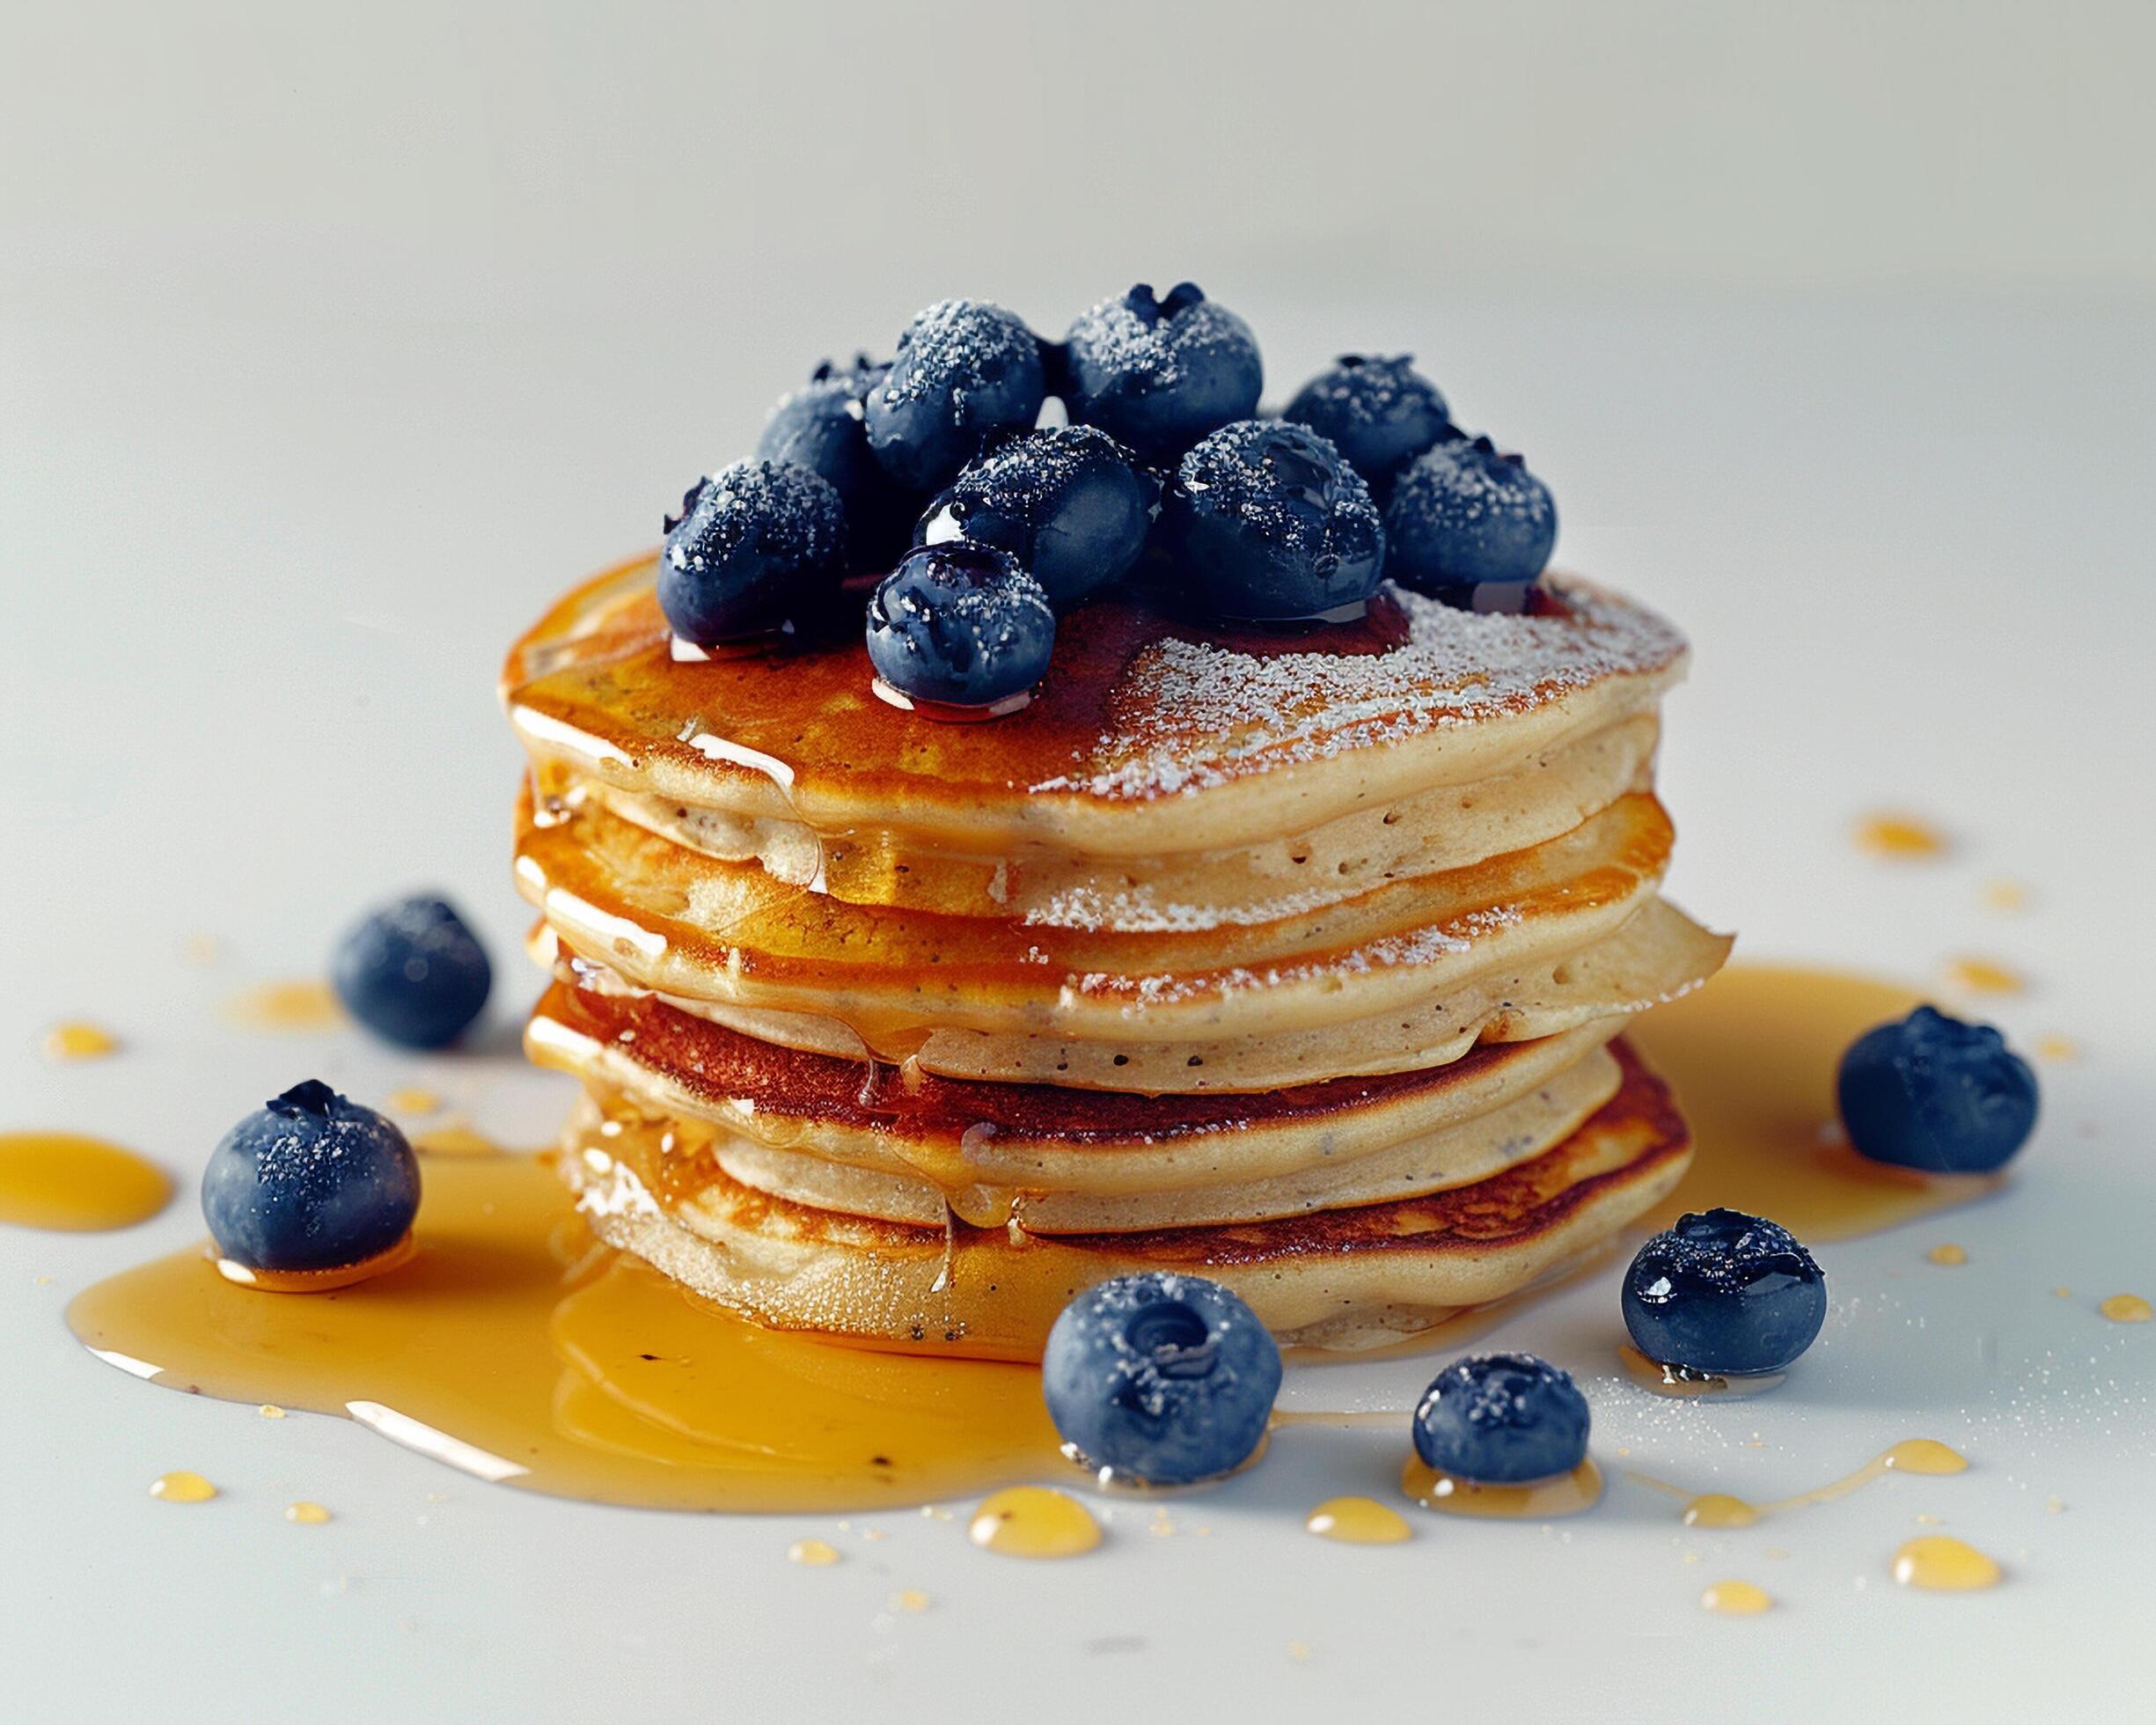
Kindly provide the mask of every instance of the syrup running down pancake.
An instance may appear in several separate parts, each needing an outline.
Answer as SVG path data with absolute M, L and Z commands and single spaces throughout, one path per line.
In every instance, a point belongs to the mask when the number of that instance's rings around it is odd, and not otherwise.
M 987 724 L 950 725 L 876 701 L 857 636 L 776 654 L 678 659 L 641 562 L 573 591 L 511 651 L 503 697 L 533 765 L 519 811 L 517 879 L 542 919 L 532 950 L 556 975 L 526 1037 L 533 1058 L 575 1073 L 585 1088 L 562 1166 L 598 1230 L 710 1298 L 771 1325 L 964 1353 L 1030 1355 L 1070 1294 L 1127 1268 L 1191 1267 L 1230 1283 L 1280 1335 L 1339 1347 L 1379 1342 L 1513 1290 L 1599 1243 L 1668 1191 L 1686 1162 L 1686 1134 L 1657 1083 L 1616 1038 L 1628 1017 L 1698 986 L 1728 950 L 1659 895 L 1674 832 L 1651 787 L 1661 697 L 1683 672 L 1683 640 L 1652 612 L 1586 583 L 1551 577 L 1524 615 L 1483 615 L 1388 588 L 1362 621 L 1272 633 L 1199 630 L 1115 598 L 1070 613 L 1033 704 Z

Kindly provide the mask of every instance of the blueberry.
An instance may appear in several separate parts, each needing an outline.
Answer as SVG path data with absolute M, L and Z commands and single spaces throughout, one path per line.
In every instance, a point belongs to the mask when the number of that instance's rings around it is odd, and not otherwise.
M 454 909 L 440 898 L 420 894 L 377 908 L 346 934 L 332 958 L 332 981 L 338 996 L 354 1017 L 385 1039 L 408 1046 L 433 1049 L 451 1042 L 479 1016 L 490 992 L 491 969 L 485 950 Z
M 1004 439 L 962 471 L 952 486 L 933 503 L 916 530 L 916 541 L 931 545 L 961 538 L 1008 551 L 1034 576 L 1057 606 L 1067 606 L 1126 574 L 1143 551 L 1160 489 L 1157 481 L 1136 469 L 1128 452 L 1096 428 L 1072 426 L 1032 430 Z
M 1547 565 L 1557 533 L 1557 512 L 1550 493 L 1515 455 L 1498 452 L 1486 437 L 1442 439 L 1411 463 L 1398 477 L 1385 512 L 1390 577 L 1404 584 L 1457 603 L 1485 584 L 1521 588 L 1534 581 Z
M 1413 1414 L 1412 1438 L 1417 1455 L 1429 1467 L 1479 1484 L 1516 1484 L 1551 1478 L 1574 1470 L 1586 1456 L 1590 1416 L 1588 1405 L 1568 1374 L 1529 1354 L 1497 1353 L 1463 1357 L 1445 1368 L 1430 1384 Z
M 737 463 L 706 479 L 684 498 L 684 515 L 668 532 L 657 582 L 657 598 L 676 635 L 700 647 L 762 635 L 801 620 L 834 594 L 844 572 L 847 522 L 840 494 L 825 479 L 804 467 L 760 459 Z
M 402 1133 L 389 1120 L 312 1079 L 290 1089 L 234 1126 L 212 1153 L 202 1178 L 203 1214 L 221 1255 L 252 1270 L 294 1272 L 340 1269 L 389 1250 L 410 1230 L 420 1200 L 420 1177 L 416 1159 Z
M 808 468 L 827 481 L 839 494 L 847 518 L 849 544 L 857 558 L 865 558 L 873 547 L 901 548 L 908 518 L 905 493 L 890 479 L 871 451 L 866 433 L 864 403 L 869 392 L 882 383 L 891 367 L 860 354 L 848 368 L 819 363 L 808 384 L 785 396 L 774 407 L 754 451 L 758 459 Z
M 1262 362 L 1248 325 L 1185 282 L 1159 300 L 1145 283 L 1095 306 L 1074 322 L 1065 343 L 1060 371 L 1060 389 L 1073 422 L 1100 426 L 1155 466 L 1170 465 L 1207 433 L 1254 413 L 1262 385 Z
M 1412 368 L 1412 355 L 1387 357 L 1343 355 L 1332 370 L 1311 380 L 1291 401 L 1283 417 L 1307 425 L 1331 441 L 1380 496 L 1387 495 L 1401 469 L 1451 432 L 1448 405 L 1434 385 Z
M 869 603 L 866 640 L 870 662 L 885 683 L 910 698 L 963 707 L 986 707 L 1023 694 L 1038 683 L 1048 666 L 1055 635 L 1055 619 L 1045 591 L 1009 554 L 994 547 L 958 540 L 913 548 L 879 585 Z
M 923 494 L 948 481 L 995 431 L 1031 429 L 1045 398 L 1043 361 L 1039 341 L 1016 314 L 984 302 L 951 298 L 919 312 L 898 339 L 896 357 L 884 379 L 868 392 L 864 405 L 867 437 L 877 460 L 901 486 Z
M 1307 619 L 1364 603 L 1375 592 L 1385 562 L 1386 540 L 1380 517 L 1364 481 L 1326 439 L 1304 426 L 1246 420 L 1214 431 L 1184 456 L 1162 505 L 1162 536 L 1177 565 L 1177 579 L 1198 608 L 1225 619 L 1280 620 Z
M 1082 1462 L 1146 1484 L 1181 1485 L 1230 1472 L 1253 1455 L 1265 1433 L 1283 1373 L 1279 1348 L 1262 1323 L 1239 1296 L 1211 1281 L 1154 1271 L 1112 1279 L 1081 1294 L 1063 1310 L 1049 1333 L 1043 1362 L 1043 1391 L 1051 1419 Z
M 1811 1255 L 1779 1224 L 1736 1211 L 1719 1208 L 1681 1216 L 1674 1228 L 1650 1239 L 1635 1256 L 1623 1283 L 1621 1300 L 1625 1325 L 1636 1346 L 1654 1362 L 1716 1375 L 1749 1375 L 1781 1370 L 1800 1355 L 1818 1334 L 1828 1306 L 1824 1278 Z
M 1875 1027 L 1853 1043 L 1841 1061 L 1837 1083 L 1840 1112 L 1850 1141 L 1861 1154 L 1879 1162 L 1937 1173 L 1985 1172 L 1997 1170 L 2019 1151 L 2031 1134 L 2038 1111 L 2038 1084 L 2030 1066 L 2007 1048 L 1999 1031 L 1991 1026 L 1967 1024 L 1921 1005 L 1903 1020 Z

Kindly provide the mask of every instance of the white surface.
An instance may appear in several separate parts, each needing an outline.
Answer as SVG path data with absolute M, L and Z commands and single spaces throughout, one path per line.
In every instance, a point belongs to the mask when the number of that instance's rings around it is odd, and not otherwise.
M 75 1289 L 195 1233 L 190 1204 L 114 1237 L 0 1233 L 0 1547 L 12 1567 L 0 1633 L 9 1715 L 80 1718 L 761 1718 L 873 1708 L 881 1717 L 1269 1716 L 1350 1707 L 1558 1719 L 2130 1718 L 2141 1697 L 2117 1685 L 2144 1630 L 2156 1455 L 2156 1327 L 2103 1324 L 2093 1301 L 2123 1288 L 2156 1296 L 2148 912 L 2156 596 L 2145 500 L 2156 459 L 2156 348 L 2147 300 L 1954 289 L 1825 297 L 1547 287 L 1529 229 L 1446 205 L 1474 261 L 1418 277 L 1371 206 L 1280 216 L 1261 178 L 1184 253 L 1157 257 L 1177 209 L 1148 206 L 1132 260 L 1105 213 L 1045 252 L 944 217 L 972 114 L 895 76 L 884 100 L 916 105 L 871 188 L 874 245 L 848 250 L 802 197 L 759 193 L 744 222 L 655 268 L 657 186 L 681 186 L 687 213 L 725 209 L 724 102 L 627 165 L 562 117 L 596 109 L 641 138 L 634 90 L 574 83 L 575 47 L 470 35 L 448 62 L 355 42 L 340 77 L 266 26 L 173 42 L 136 27 L 78 77 L 7 55 L 10 253 L 0 261 L 0 888 L 13 984 L 0 999 L 0 1122 L 107 1133 L 190 1177 L 232 1118 L 309 1074 L 367 1095 L 426 1083 L 512 1142 L 548 1134 L 566 1089 L 520 1068 L 511 1022 L 528 994 L 505 855 L 516 758 L 490 690 L 507 640 L 568 580 L 642 542 L 695 468 L 744 449 L 765 406 L 821 350 L 887 343 L 913 305 L 944 291 L 991 291 L 1048 327 L 1138 272 L 1193 273 L 1257 325 L 1277 395 L 1344 346 L 1413 346 L 1467 418 L 1526 448 L 1560 499 L 1564 559 L 1661 605 L 1693 634 L 1697 673 L 1672 704 L 1663 782 L 1682 828 L 1676 892 L 1755 957 L 1804 957 L 1922 980 L 1965 951 L 2025 969 L 2035 987 L 1996 1013 L 2017 1036 L 2070 1035 L 2085 1061 L 2045 1070 L 2046 1118 L 2011 1195 L 1943 1222 L 1822 1251 L 1836 1303 L 1823 1341 L 1777 1396 L 1712 1409 L 1653 1402 L 1609 1377 L 1616 1270 L 1511 1323 L 1493 1340 L 1547 1353 L 1588 1379 L 1602 1457 L 1756 1496 L 1811 1486 L 1905 1435 L 1942 1438 L 1976 1463 L 1957 1479 L 1889 1479 L 1834 1506 L 1740 1533 L 1691 1536 L 1637 1490 L 1557 1530 L 1428 1521 L 1404 1549 L 1334 1548 L 1299 1530 L 1321 1496 L 1386 1485 L 1397 1447 L 1382 1435 L 1291 1432 L 1254 1474 L 1171 1508 L 1174 1538 L 1116 1505 L 1108 1550 L 1078 1563 L 1016 1568 L 967 1547 L 959 1521 L 728 1520 L 609 1511 L 488 1489 L 338 1420 L 259 1416 L 141 1384 L 83 1354 L 58 1321 Z M 425 882 L 450 888 L 488 930 L 506 983 L 477 1053 L 402 1061 L 345 1035 L 280 1039 L 225 1028 L 217 1004 L 249 980 L 306 973 L 362 904 Z M 1579 239 L 1671 175 L 1747 172 L 1771 131 L 1719 106 L 1616 114 L 1610 183 L 1536 209 L 1575 246 L 1554 267 L 1607 277 L 1811 280 L 1740 224 L 1722 271 L 1715 204 L 1678 203 L 1684 245 L 1652 269 Z M 2008 199 L 1999 248 L 2068 281 L 2145 282 L 2094 253 L 2137 246 L 2118 163 L 2090 145 L 2087 172 L 2058 201 Z M 1926 216 L 1907 234 L 1869 217 L 1823 278 L 2000 280 L 1967 223 Z M 1987 1597 L 1908 1596 L 1885 1565 L 1921 1511 L 2005 1560 L 2011 1582 Z M 2030 139 L 2103 121 L 2124 55 L 2060 27 Z M 1850 819 L 1881 804 L 1932 813 L 1962 840 L 1947 865 L 1890 871 L 1852 853 Z M 1405 1406 L 1429 1369 L 1410 1362 L 1295 1374 L 1291 1405 Z M 559 72 L 514 114 L 458 99 L 495 49 Z M 34 1053 L 45 1024 L 81 1015 L 128 1039 L 119 1060 L 60 1068 Z M 1920 12 L 1897 8 L 1874 40 L 1939 114 L 1957 73 L 1924 83 Z M 1760 1582 L 1783 1603 L 1758 1621 L 1704 1616 L 1698 1590 L 1727 1575 Z M 226 1494 L 199 1509 L 153 1503 L 147 1481 L 174 1466 L 205 1472 Z M 1830 211 L 1863 165 L 1830 138 L 1806 194 Z M 1905 184 L 1941 188 L 1969 156 L 1893 158 Z M 813 1533 L 847 1554 L 828 1571 L 788 1566 L 787 1543 Z M 1996 69 L 1969 101 L 1976 133 L 2010 108 Z M 1979 907 L 1993 876 L 2030 885 L 2023 915 Z M 2013 64 L 1997 40 L 1956 38 L 1953 64 Z M 642 62 L 678 95 L 688 76 L 651 41 Z M 319 1530 L 280 1519 L 303 1496 L 337 1513 Z M 226 943 L 211 968 L 182 955 L 197 930 Z M 1941 1237 L 1969 1248 L 1962 1270 L 1922 1261 Z M 909 1586 L 935 1602 L 918 1618 L 885 1610 Z M 484 152 L 546 131 L 554 153 Z

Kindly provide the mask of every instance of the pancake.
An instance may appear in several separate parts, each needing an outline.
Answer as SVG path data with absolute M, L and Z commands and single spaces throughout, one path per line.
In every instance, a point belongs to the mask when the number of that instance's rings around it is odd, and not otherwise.
M 847 630 L 818 651 L 677 661 L 652 591 L 655 559 L 621 565 L 571 592 L 513 647 L 502 681 L 510 717 L 533 758 L 632 793 L 828 833 L 904 833 L 927 848 L 1001 855 L 1033 844 L 1092 857 L 1154 857 L 1261 845 L 1390 801 L 1507 774 L 1543 752 L 1651 709 L 1683 671 L 1683 638 L 1647 608 L 1572 576 L 1545 576 L 1530 615 L 1480 615 L 1388 587 L 1365 620 L 1292 632 L 1196 628 L 1118 598 L 1083 606 L 1060 620 L 1051 669 L 1030 707 L 989 725 L 944 725 L 899 715 L 876 699 L 852 607 L 832 606 Z
M 663 1131 L 606 1119 L 588 1102 L 573 1122 L 560 1164 L 595 1230 L 719 1305 L 774 1327 L 818 1331 L 858 1341 L 988 1357 L 1036 1358 L 1052 1318 L 1075 1293 L 1111 1275 L 1152 1269 L 1206 1275 L 1235 1289 L 1280 1339 L 1338 1348 L 1380 1344 L 1518 1290 L 1617 1230 L 1671 1191 L 1690 1161 L 1689 1139 L 1663 1086 L 1618 1042 L 1622 1081 L 1617 1093 L 1555 1148 L 1482 1181 L 1424 1196 L 1250 1224 L 1040 1237 L 1020 1228 L 942 1230 L 864 1219 L 774 1198 L 730 1178 L 708 1155 L 669 1160 L 659 1147 Z
M 1041 1035 L 866 1024 L 824 1013 L 744 1008 L 706 999 L 665 994 L 669 1005 L 779 1046 L 862 1061 L 871 1053 L 954 1078 L 1128 1091 L 1150 1096 L 1265 1090 L 1330 1079 L 1397 1073 L 1449 1063 L 1479 1045 L 1554 1036 L 1600 1020 L 1624 1017 L 1683 996 L 1721 967 L 1732 941 L 1706 931 L 1667 901 L 1652 899 L 1610 937 L 1578 951 L 1548 955 L 1537 965 L 1487 973 L 1455 990 L 1392 1012 L 1302 1030 L 1276 1029 L 1235 1038 L 1162 1043 L 1085 1041 Z M 599 991 L 632 988 L 616 973 L 561 948 L 570 975 Z M 1140 1006 L 1136 1023 L 1143 1028 L 1150 1009 Z M 557 945 L 550 930 L 541 947 Z
M 1601 1017 L 1560 1035 L 1477 1048 L 1457 1062 L 1365 1079 L 1340 1079 L 1257 1093 L 1201 1092 L 1170 1097 L 950 1079 L 918 1068 L 865 1067 L 860 1061 L 786 1048 L 695 1017 L 655 997 L 611 995 L 556 983 L 536 1007 L 525 1039 L 533 1060 L 574 1074 L 591 1088 L 631 1093 L 647 1111 L 731 1136 L 886 1173 L 919 1175 L 952 1190 L 979 1182 L 1028 1191 L 1116 1195 L 1291 1175 L 1328 1161 L 1344 1162 L 1445 1131 L 1507 1105 L 1590 1056 L 1614 1036 L 1623 1019 Z

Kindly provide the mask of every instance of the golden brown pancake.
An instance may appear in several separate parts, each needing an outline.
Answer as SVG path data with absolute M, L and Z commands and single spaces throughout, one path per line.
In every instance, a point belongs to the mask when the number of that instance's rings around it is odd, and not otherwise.
M 1670 1191 L 1690 1161 L 1690 1141 L 1663 1086 L 1618 1042 L 1624 1080 L 1617 1094 L 1554 1149 L 1481 1182 L 1422 1197 L 1252 1224 L 1043 1238 L 1016 1228 L 936 1230 L 853 1217 L 771 1198 L 728 1178 L 706 1151 L 669 1155 L 662 1126 L 634 1128 L 587 1108 L 574 1123 L 560 1163 L 596 1231 L 719 1304 L 774 1327 L 817 1330 L 862 1341 L 993 1357 L 1035 1358 L 1053 1318 L 1074 1294 L 1109 1276 L 1153 1268 L 1202 1274 L 1235 1288 L 1280 1338 L 1337 1347 L 1376 1345 L 1514 1292 L 1612 1233 Z

